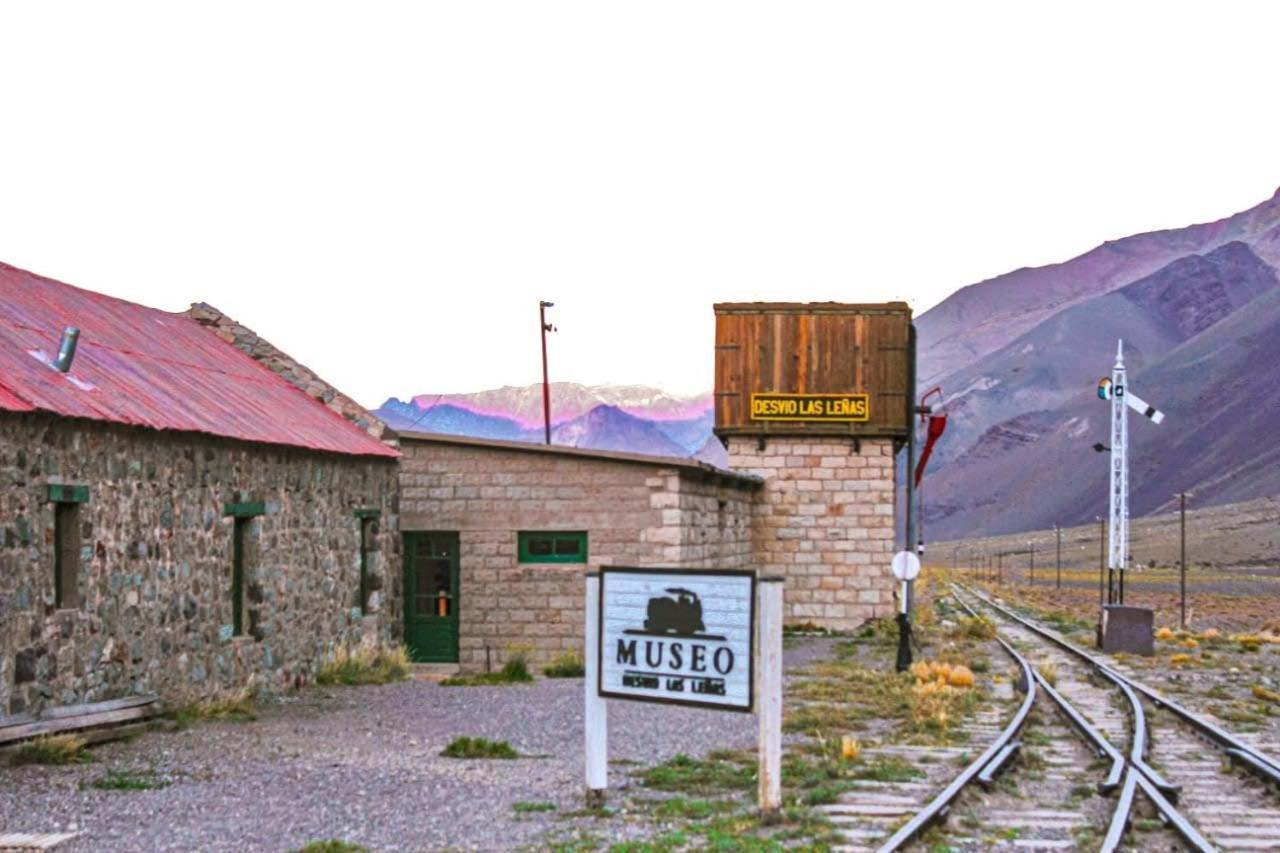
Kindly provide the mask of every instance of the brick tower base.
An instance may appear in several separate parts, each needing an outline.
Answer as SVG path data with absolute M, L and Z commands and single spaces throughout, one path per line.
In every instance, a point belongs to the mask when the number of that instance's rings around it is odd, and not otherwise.
M 729 436 L 729 468 L 765 477 L 766 483 L 752 520 L 753 564 L 761 574 L 785 577 L 785 623 L 809 623 L 836 630 L 853 630 L 869 619 L 893 614 L 893 580 L 889 569 L 895 546 L 895 488 L 893 443 L 888 439 L 863 439 L 857 451 L 853 437 L 769 437 L 761 450 L 757 437 Z

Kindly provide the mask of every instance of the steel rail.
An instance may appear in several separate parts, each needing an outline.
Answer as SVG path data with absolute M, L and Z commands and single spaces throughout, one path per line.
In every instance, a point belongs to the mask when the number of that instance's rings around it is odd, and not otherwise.
M 1134 725 L 1128 768 L 1120 800 L 1100 850 L 1109 851 L 1117 850 L 1127 828 L 1136 787 L 1140 788 L 1156 808 L 1163 821 L 1174 829 L 1191 849 L 1207 853 L 1216 850 L 1181 813 L 1165 794 L 1176 793 L 1177 789 L 1162 778 L 1145 760 L 1147 737 L 1144 712 L 1133 688 L 1138 685 L 1112 669 L 1083 650 L 1004 607 L 977 590 L 968 590 L 992 608 L 1036 634 L 1087 662 L 1122 691 L 1130 703 Z
M 1108 776 L 1096 786 L 1100 794 L 1108 794 L 1118 788 L 1124 779 L 1126 764 L 1124 756 L 1072 705 L 1051 685 L 1037 672 L 1037 677 L 1043 690 L 1058 706 L 1060 710 L 1072 725 L 1092 747 L 1093 751 L 1100 757 L 1110 758 L 1112 764 Z
M 967 765 L 941 792 L 878 848 L 878 853 L 893 853 L 911 841 L 934 821 L 944 816 L 949 810 L 951 804 L 963 789 L 998 759 L 1002 765 L 1010 753 L 1005 749 L 1010 746 L 1024 725 L 1036 698 L 1036 681 L 1034 673 L 1029 664 L 1016 650 L 1002 639 L 996 639 L 1022 669 L 1026 690 L 1023 702 L 1008 725 L 976 760 Z
M 1096 786 L 1101 794 L 1107 794 L 1121 787 L 1121 792 L 1108 825 L 1108 831 L 1100 848 L 1101 853 L 1111 853 L 1118 850 L 1129 827 L 1134 804 L 1138 773 L 1127 767 L 1124 755 L 1037 671 L 1035 676 L 1045 692 L 1097 755 L 1111 759 L 1111 767 L 1106 778 Z M 976 618 L 977 612 L 959 595 L 959 589 L 953 584 L 953 595 L 963 608 Z
M 1118 683 L 1122 682 L 1157 706 L 1166 709 L 1268 783 L 1280 786 L 1280 761 L 1246 743 L 1220 727 L 1206 720 L 1169 698 L 1161 695 L 1150 687 L 1118 672 L 1083 649 L 1010 611 L 976 590 L 970 590 L 973 594 L 1033 631 L 1094 666 L 1106 677 Z

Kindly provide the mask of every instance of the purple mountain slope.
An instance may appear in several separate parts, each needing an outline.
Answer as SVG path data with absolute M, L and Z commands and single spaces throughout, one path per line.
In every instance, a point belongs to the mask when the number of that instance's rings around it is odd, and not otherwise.
M 597 406 L 585 414 L 552 429 L 552 442 L 558 445 L 664 456 L 683 457 L 690 455 L 686 449 L 671 439 L 653 422 L 628 414 L 617 407 Z
M 1270 199 L 1252 209 L 1215 222 L 1136 235 L 1108 242 L 1072 260 L 1043 267 L 1022 269 L 961 289 L 916 320 L 920 343 L 920 383 L 926 388 L 941 381 L 946 386 L 948 375 L 1003 347 L 1058 311 L 1142 278 L 1186 255 L 1206 253 L 1228 242 L 1239 241 L 1254 247 L 1257 254 L 1272 266 L 1280 263 L 1280 191 Z
M 1241 501 L 1280 492 L 1280 447 L 1271 437 L 1280 407 L 1280 288 L 1274 288 L 1172 351 L 1158 363 L 1133 372 L 1130 381 L 1143 397 L 1168 412 L 1165 422 L 1157 426 L 1139 418 L 1130 423 L 1132 511 L 1136 516 L 1169 508 L 1176 491 L 1194 490 L 1198 505 Z M 1021 414 L 991 427 L 956 460 L 930 475 L 925 489 L 926 529 L 933 540 L 1087 523 L 1106 508 L 1107 458 L 1090 450 L 1093 443 L 1108 441 L 1108 407 L 1089 390 L 1084 390 L 1065 403 L 1052 409 Z
M 553 424 L 552 441 L 558 445 L 664 456 L 689 457 L 699 451 L 710 433 L 710 415 L 682 421 L 652 421 L 629 414 L 617 407 L 600 405 L 577 417 Z M 524 427 L 514 419 L 474 412 L 459 406 L 441 403 L 424 407 L 392 398 L 376 411 L 394 430 L 432 432 L 483 438 L 541 443 L 544 438 L 544 429 Z
M 946 440 L 938 447 L 938 460 L 947 461 L 966 451 L 988 428 L 1023 413 L 1053 408 L 1091 386 L 1109 369 L 1117 339 L 1124 338 L 1129 366 L 1138 369 L 1157 363 L 1176 347 L 1198 335 L 1278 284 L 1276 273 L 1241 242 L 1230 242 L 1208 253 L 1183 257 L 1142 279 L 1057 312 L 1000 349 L 951 374 L 945 387 L 951 419 Z

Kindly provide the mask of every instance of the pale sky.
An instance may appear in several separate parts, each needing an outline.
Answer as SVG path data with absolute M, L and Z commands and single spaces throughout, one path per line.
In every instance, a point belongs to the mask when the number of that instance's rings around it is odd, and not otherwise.
M 554 300 L 551 378 L 592 383 L 647 383 L 681 393 L 711 388 L 713 301 L 908 300 L 919 314 L 960 287 L 1016 268 L 1065 260 L 1113 237 L 1223 217 L 1263 201 L 1280 185 L 1276 47 L 1280 6 L 1261 3 L 862 3 L 536 2 L 503 3 L 31 3 L 0 6 L 0 259 L 80 286 L 173 311 L 204 300 L 231 314 L 370 407 L 391 395 L 470 390 L 539 380 L 537 300 Z

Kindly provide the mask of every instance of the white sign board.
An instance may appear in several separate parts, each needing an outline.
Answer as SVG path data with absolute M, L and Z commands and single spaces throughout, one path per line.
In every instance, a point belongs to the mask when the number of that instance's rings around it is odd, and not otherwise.
M 747 571 L 646 569 L 602 567 L 600 593 L 599 695 L 612 698 L 684 704 L 748 712 L 753 708 L 753 646 L 755 611 L 755 573 Z
M 894 577 L 900 581 L 913 581 L 919 574 L 921 566 L 918 556 L 910 551 L 899 551 L 892 560 L 891 569 Z

